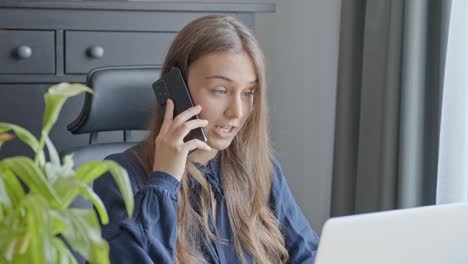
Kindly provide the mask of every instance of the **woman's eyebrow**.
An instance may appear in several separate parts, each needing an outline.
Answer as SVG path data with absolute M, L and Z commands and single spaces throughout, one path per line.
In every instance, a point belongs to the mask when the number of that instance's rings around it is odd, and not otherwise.
M 204 79 L 219 79 L 229 82 L 233 82 L 235 81 L 225 76 L 219 75 L 212 75 L 214 76 L 209 76 Z M 255 81 L 251 81 L 248 83 L 253 84 L 257 84 L 258 82 L 258 80 L 253 80 Z

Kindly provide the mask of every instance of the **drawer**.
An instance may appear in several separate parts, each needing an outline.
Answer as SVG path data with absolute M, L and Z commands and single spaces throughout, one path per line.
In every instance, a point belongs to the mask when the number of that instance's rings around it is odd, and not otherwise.
M 66 73 L 75 74 L 84 74 L 97 67 L 103 66 L 126 65 L 141 65 L 145 64 L 158 65 L 162 64 L 169 46 L 174 38 L 176 33 L 129 32 L 107 32 L 73 31 L 67 31 L 65 34 L 65 69 Z
M 0 74 L 49 74 L 55 72 L 55 35 L 54 31 L 24 31 L 0 30 Z

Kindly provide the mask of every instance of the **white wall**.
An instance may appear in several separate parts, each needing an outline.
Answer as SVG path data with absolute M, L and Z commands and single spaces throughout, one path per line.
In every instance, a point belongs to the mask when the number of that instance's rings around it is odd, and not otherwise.
M 256 24 L 257 36 L 265 54 L 267 65 L 270 94 L 271 133 L 274 146 L 277 151 L 290 187 L 303 211 L 316 231 L 320 232 L 324 221 L 329 217 L 331 190 L 336 84 L 338 53 L 340 12 L 341 0 L 304 0 L 278 1 L 276 14 L 258 14 Z

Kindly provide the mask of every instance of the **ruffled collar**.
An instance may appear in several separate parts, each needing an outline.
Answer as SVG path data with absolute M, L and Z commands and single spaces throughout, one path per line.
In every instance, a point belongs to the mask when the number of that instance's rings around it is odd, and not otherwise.
M 210 184 L 214 193 L 215 197 L 219 200 L 219 199 L 224 198 L 224 191 L 221 183 L 220 162 L 220 153 L 219 153 L 211 160 L 210 160 L 206 166 L 200 163 L 192 161 L 192 162 L 205 176 L 207 180 Z M 190 187 L 196 187 L 200 185 L 194 178 L 190 178 Z

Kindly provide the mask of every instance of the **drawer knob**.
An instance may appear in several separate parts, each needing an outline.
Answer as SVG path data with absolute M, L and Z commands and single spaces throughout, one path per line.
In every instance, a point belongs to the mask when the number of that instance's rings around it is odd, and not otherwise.
M 93 46 L 87 49 L 87 54 L 90 58 L 97 59 L 103 57 L 104 53 L 104 48 L 100 46 Z
M 15 51 L 16 57 L 20 59 L 27 59 L 31 57 L 32 55 L 32 49 L 28 46 L 24 45 L 20 45 L 22 46 L 17 47 Z

